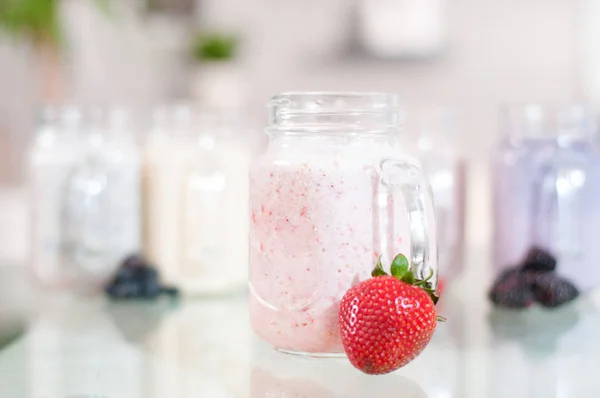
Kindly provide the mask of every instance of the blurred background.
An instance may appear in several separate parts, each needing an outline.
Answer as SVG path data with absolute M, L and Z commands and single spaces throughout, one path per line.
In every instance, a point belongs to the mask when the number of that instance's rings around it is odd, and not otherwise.
M 492 157 L 501 140 L 500 108 L 507 103 L 600 103 L 600 2 L 593 0 L 63 0 L 0 0 L 0 271 L 0 324 L 23 313 L 27 301 L 25 264 L 36 254 L 31 237 L 32 226 L 51 236 L 60 210 L 57 202 L 59 181 L 78 176 L 52 168 L 77 151 L 65 140 L 50 158 L 39 136 L 55 133 L 51 115 L 40 113 L 41 106 L 127 108 L 133 116 L 127 127 L 134 139 L 101 150 L 127 159 L 116 167 L 138 184 L 138 177 L 153 189 L 120 197 L 139 200 L 131 205 L 145 208 L 140 219 L 126 221 L 133 230 L 128 255 L 146 245 L 157 249 L 145 254 L 162 263 L 165 280 L 188 292 L 212 293 L 246 288 L 247 275 L 204 284 L 191 268 L 172 273 L 169 263 L 180 264 L 166 241 L 179 245 L 185 232 L 194 235 L 202 226 L 169 225 L 169 209 L 179 206 L 182 197 L 161 195 L 199 158 L 208 159 L 186 149 L 191 131 L 210 131 L 209 137 L 224 126 L 213 115 L 227 115 L 228 144 L 213 152 L 213 139 L 198 140 L 198 149 L 222 159 L 239 159 L 239 168 L 212 160 L 203 165 L 228 177 L 226 198 L 233 198 L 244 216 L 233 215 L 225 226 L 196 234 L 207 240 L 214 234 L 224 241 L 234 234 L 247 244 L 246 208 L 237 204 L 247 191 L 247 161 L 265 146 L 266 104 L 272 95 L 286 91 L 379 91 L 399 93 L 404 109 L 451 107 L 453 116 L 435 125 L 433 113 L 419 127 L 407 122 L 404 134 L 419 145 L 434 135 L 435 151 L 421 154 L 436 195 L 442 259 L 448 264 L 445 281 L 461 273 L 465 263 L 486 282 L 467 294 L 450 294 L 445 309 L 458 321 L 438 336 L 437 344 L 409 374 L 433 397 L 480 397 L 507 384 L 504 377 L 476 389 L 481 362 L 487 362 L 490 375 L 513 370 L 515 357 L 536 375 L 539 363 L 519 351 L 494 351 L 494 321 L 506 328 L 535 352 L 538 335 L 554 337 L 553 325 L 572 325 L 571 312 L 543 313 L 535 309 L 534 316 L 497 314 L 471 303 L 474 296 L 485 302 L 493 231 Z M 169 373 L 171 362 L 156 364 L 129 346 L 144 342 L 155 349 L 155 357 L 186 358 L 187 347 L 223 359 L 219 349 L 229 349 L 218 376 L 226 375 L 232 363 L 250 367 L 246 303 L 207 300 L 174 313 L 160 332 L 145 338 L 169 309 L 109 306 L 105 308 L 71 305 L 55 312 L 40 307 L 40 326 L 18 355 L 31 351 L 32 363 L 53 364 L 45 354 L 59 343 L 86 346 L 89 337 L 111 342 L 133 364 L 124 363 L 133 374 L 144 360 L 151 364 L 143 372 Z M 590 206 L 579 220 L 592 226 L 589 216 L 600 222 L 597 191 L 590 189 L 600 178 L 590 165 L 586 190 L 578 197 Z M 556 386 L 546 386 L 529 374 L 533 388 L 522 387 L 523 396 L 550 397 Z M 543 362 L 557 375 L 577 358 L 568 346 L 556 362 Z M 190 110 L 173 104 L 197 105 L 212 116 L 191 122 Z M 101 361 L 90 366 L 88 385 L 94 385 L 97 368 L 111 366 L 113 359 L 101 356 Z M 211 213 L 198 204 L 197 211 L 217 225 L 230 210 Z M 43 209 L 57 217 L 47 224 L 33 219 L 31 208 Z M 497 219 L 526 219 L 509 204 L 505 214 L 497 210 Z M 591 340 L 588 327 L 581 326 L 570 345 Z M 584 250 L 593 254 L 583 266 L 595 269 L 595 242 L 586 241 Z M 197 339 L 215 339 L 218 349 L 197 348 Z M 588 324 L 598 327 L 598 310 L 586 307 Z M 445 365 L 428 374 L 434 354 L 444 357 Z M 0 346 L 15 337 L 15 327 L 0 332 Z M 196 355 L 189 366 L 213 370 Z M 238 314 L 220 328 L 224 311 Z M 226 326 L 244 336 L 220 336 Z M 226 261 L 246 269 L 246 263 L 233 256 Z M 119 118 L 110 117 L 113 132 L 120 132 Z M 513 182 L 526 173 L 518 169 L 506 179 Z M 171 396 L 171 385 L 161 379 L 165 396 Z M 69 124 L 69 111 L 62 111 L 62 128 Z M 511 146 L 501 168 L 510 169 Z M 28 371 L 44 381 L 44 368 Z M 30 187 L 41 186 L 39 195 L 28 196 Z M 566 271 L 585 282 L 585 272 Z M 544 354 L 554 354 L 554 345 L 543 345 Z M 105 350 L 101 343 L 89 352 L 95 355 Z M 50 265 L 56 252 L 39 261 Z M 488 350 L 483 361 L 477 352 L 482 346 Z M 42 388 L 31 397 L 48 397 Z M 589 162 L 600 161 L 594 149 Z M 445 369 L 454 369 L 457 375 L 448 376 Z M 511 224 L 503 235 L 513 236 Z M 557 184 L 551 196 L 560 197 Z M 254 370 L 253 379 L 266 376 Z M 505 202 L 522 201 L 519 195 Z
M 474 1 L 414 0 L 305 0 L 257 0 L 250 2 L 234 0 L 3 0 L 0 6 L 0 176 L 5 192 L 0 203 L 0 257 L 7 263 L 21 263 L 28 255 L 27 220 L 24 191 L 26 152 L 36 129 L 36 110 L 42 105 L 123 106 L 133 110 L 135 136 L 144 137 L 151 125 L 151 111 L 156 104 L 186 101 L 217 109 L 226 109 L 240 116 L 248 144 L 254 150 L 264 145 L 265 103 L 272 94 L 291 90 L 386 91 L 399 93 L 405 107 L 449 105 L 456 109 L 453 144 L 458 144 L 468 164 L 469 211 L 466 218 L 476 223 L 467 227 L 468 242 L 484 246 L 489 242 L 490 228 L 478 221 L 490 214 L 489 194 L 483 187 L 488 177 L 488 160 L 499 137 L 499 110 L 502 104 L 513 102 L 567 103 L 575 100 L 596 103 L 600 96 L 600 56 L 597 45 L 600 40 L 600 6 L 591 0 Z
M 289 90 L 324 90 L 397 91 L 407 104 L 436 102 L 456 105 L 464 112 L 461 122 L 469 152 L 483 159 L 497 136 L 497 108 L 504 101 L 562 101 L 580 98 L 596 98 L 599 84 L 594 32 L 598 13 L 592 1 L 489 1 L 484 3 L 473 0 L 379 1 L 370 0 L 286 1 L 259 0 L 251 2 L 232 0 L 128 0 L 112 1 L 53 0 L 52 29 L 60 27 L 60 38 L 49 37 L 41 20 L 39 37 L 26 26 L 14 28 L 12 35 L 3 34 L 0 43 L 0 125 L 6 165 L 2 169 L 12 171 L 7 178 L 17 174 L 19 154 L 33 131 L 32 116 L 36 104 L 58 101 L 98 104 L 113 103 L 144 107 L 169 99 L 184 98 L 190 96 L 196 71 L 212 68 L 204 62 L 196 62 L 191 49 L 196 31 L 212 31 L 235 36 L 239 47 L 230 63 L 243 78 L 242 98 L 230 98 L 231 102 L 242 101 L 258 127 L 263 122 L 265 100 L 274 93 Z M 43 3 L 35 0 L 24 0 L 23 3 Z
M 254 153 L 267 142 L 262 130 L 266 122 L 266 102 L 271 95 L 288 90 L 383 91 L 400 93 L 404 108 L 448 105 L 454 108 L 454 123 L 441 129 L 466 162 L 468 214 L 457 216 L 467 222 L 466 237 L 469 245 L 488 246 L 491 236 L 491 210 L 491 196 L 488 187 L 490 154 L 500 137 L 499 109 L 503 104 L 515 102 L 565 103 L 576 101 L 596 103 L 600 98 L 599 7 L 593 0 L 478 1 L 474 0 L 326 0 L 256 0 L 249 2 L 234 0 L 1 0 L 0 9 L 0 175 L 3 191 L 0 202 L 0 258 L 4 264 L 23 264 L 30 252 L 29 215 L 25 190 L 28 151 L 40 122 L 35 113 L 43 105 L 60 105 L 126 107 L 134 113 L 133 133 L 142 141 L 152 127 L 155 105 L 186 102 L 235 114 L 243 127 L 243 137 L 238 136 Z
M 397 91 L 406 105 L 449 104 L 459 109 L 460 144 L 472 162 L 485 162 L 498 136 L 498 110 L 501 103 L 519 101 L 561 102 L 584 99 L 594 101 L 600 94 L 600 57 L 597 50 L 599 7 L 591 0 L 476 1 L 472 0 L 323 1 L 267 0 L 244 1 L 233 0 L 22 0 L 22 10 L 5 16 L 0 41 L 0 170 L 4 184 L 19 184 L 23 176 L 23 153 L 34 132 L 36 105 L 58 103 L 129 106 L 142 114 L 157 102 L 206 97 L 215 103 L 244 110 L 245 122 L 261 140 L 260 130 L 266 119 L 265 102 L 273 93 L 290 90 Z M 216 51 L 199 48 L 199 34 L 217 35 Z M 15 240 L 13 257 L 25 252 L 24 244 Z M 0 211 L 3 217 L 14 217 L 13 210 Z M 219 37 L 232 38 L 233 43 L 218 43 Z M 3 0 L 4 8 L 16 1 Z M 22 236 L 21 232 L 10 233 L 11 238 Z M 142 123 L 150 118 L 139 117 Z

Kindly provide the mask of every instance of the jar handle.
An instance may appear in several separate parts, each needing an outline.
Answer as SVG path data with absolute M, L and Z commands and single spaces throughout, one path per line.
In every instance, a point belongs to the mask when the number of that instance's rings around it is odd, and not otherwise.
M 436 238 L 435 212 L 431 187 L 421 167 L 410 160 L 385 159 L 380 162 L 380 170 L 381 184 L 390 188 L 394 197 L 399 193 L 404 200 L 408 216 L 410 236 L 410 253 L 407 257 L 411 264 L 411 270 L 417 279 L 423 279 L 428 278 L 432 272 L 432 276 L 430 280 L 434 289 L 437 288 L 438 278 L 438 258 Z M 394 222 L 394 220 L 387 220 L 387 222 Z

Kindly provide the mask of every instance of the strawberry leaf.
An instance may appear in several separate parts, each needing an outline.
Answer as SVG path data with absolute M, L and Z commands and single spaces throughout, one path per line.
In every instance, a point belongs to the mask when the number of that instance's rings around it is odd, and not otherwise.
M 413 285 L 415 284 L 415 280 L 414 275 L 412 272 L 406 272 L 401 279 L 404 282 L 408 284 Z
M 398 254 L 394 259 L 392 263 L 390 268 L 391 274 L 395 277 L 399 279 L 403 279 L 403 278 L 409 271 L 409 264 L 407 259 L 403 254 Z
M 431 281 L 434 275 L 433 269 L 430 269 L 429 275 L 424 279 L 416 279 L 409 265 L 407 258 L 403 254 L 398 254 L 394 259 L 390 267 L 391 274 L 397 278 L 408 284 L 416 286 L 424 290 L 430 297 L 435 305 L 439 299 L 436 289 L 433 288 L 433 284 Z M 371 274 L 374 277 L 388 275 L 383 268 L 381 260 L 381 256 L 379 256 L 377 263 Z M 443 322 L 444 321 L 442 317 L 438 321 Z
M 379 256 L 377 263 L 371 274 L 374 277 L 379 276 L 383 276 L 388 275 L 384 270 L 381 261 L 381 256 Z

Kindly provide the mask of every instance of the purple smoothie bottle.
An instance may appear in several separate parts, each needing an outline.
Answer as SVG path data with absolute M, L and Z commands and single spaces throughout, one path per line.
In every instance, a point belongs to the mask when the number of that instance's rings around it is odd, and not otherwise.
M 582 292 L 600 285 L 600 245 L 598 239 L 600 235 L 600 154 L 595 145 L 594 117 L 588 109 L 582 106 L 550 107 L 534 105 L 507 108 L 505 117 L 504 138 L 493 159 L 494 175 L 493 183 L 494 199 L 494 239 L 493 262 L 497 270 L 520 264 L 530 247 L 537 247 L 547 250 L 558 259 L 557 273 L 573 282 Z

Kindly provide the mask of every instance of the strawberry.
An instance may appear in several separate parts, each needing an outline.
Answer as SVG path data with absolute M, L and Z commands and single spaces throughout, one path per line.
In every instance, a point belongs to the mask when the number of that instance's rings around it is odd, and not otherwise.
M 392 276 L 385 274 L 380 259 L 372 273 L 373 277 L 354 286 L 347 291 L 340 304 L 339 321 L 340 332 L 344 348 L 350 362 L 358 369 L 368 374 L 383 374 L 391 372 L 407 364 L 419 355 L 429 342 L 438 322 L 445 320 L 437 316 L 435 305 L 437 298 L 429 280 L 433 274 L 424 280 L 415 280 L 413 273 L 409 270 L 408 261 L 401 253 L 393 261 L 391 268 Z

